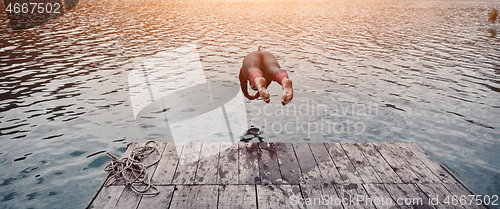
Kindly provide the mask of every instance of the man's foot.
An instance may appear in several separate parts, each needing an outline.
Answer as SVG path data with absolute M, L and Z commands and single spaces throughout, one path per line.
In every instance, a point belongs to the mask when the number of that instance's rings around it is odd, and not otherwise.
M 266 87 L 266 79 L 263 77 L 257 77 L 254 79 L 254 83 L 257 88 L 259 93 L 263 100 L 267 103 L 269 103 L 270 99 L 270 95 L 267 90 Z
M 289 79 L 285 77 L 282 80 L 283 93 L 282 98 L 282 105 L 286 105 L 287 104 L 292 100 L 293 96 L 292 81 Z

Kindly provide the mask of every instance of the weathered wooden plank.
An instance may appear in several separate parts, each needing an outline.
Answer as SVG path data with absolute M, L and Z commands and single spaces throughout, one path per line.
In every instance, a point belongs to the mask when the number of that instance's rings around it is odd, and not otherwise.
M 156 185 L 167 185 L 171 184 L 174 175 L 179 161 L 179 157 L 182 153 L 184 143 L 177 143 L 169 142 L 165 144 L 165 147 L 159 163 L 152 178 L 152 183 Z
M 97 195 L 92 204 L 89 208 L 95 209 L 112 208 L 118 208 L 116 205 L 118 199 L 123 191 L 125 186 L 123 185 L 117 185 L 119 186 L 115 186 L 103 187 L 98 195 Z
M 218 185 L 177 185 L 176 188 L 178 189 L 174 191 L 170 208 L 217 208 Z
M 360 149 L 352 143 L 341 143 L 342 148 L 344 149 L 347 155 L 353 164 L 363 180 L 364 183 L 382 183 L 382 181 L 372 166 L 364 156 Z
M 293 148 L 291 143 L 276 143 L 276 147 L 279 165 L 281 173 L 283 180 L 284 183 L 293 184 L 299 184 L 301 179 L 300 170 L 298 162 Z
M 407 167 L 406 162 L 393 152 L 391 148 L 387 146 L 382 143 L 372 143 L 372 144 L 376 150 L 380 153 L 389 164 L 393 170 L 397 173 L 401 180 L 405 183 L 416 183 L 420 181 L 419 177 L 414 174 L 411 170 L 411 169 Z
M 173 194 L 171 203 L 169 208 L 173 209 L 178 208 L 180 209 L 185 208 L 196 208 L 196 198 L 197 192 L 196 194 L 197 189 L 195 186 L 181 185 L 176 185 L 174 190 L 174 194 Z
M 441 181 L 422 163 L 404 144 L 400 143 L 387 143 L 386 145 L 390 146 L 394 152 L 407 162 L 408 167 L 410 167 L 415 174 L 419 177 L 421 183 L 440 183 Z
M 207 143 L 202 143 L 201 153 L 200 154 L 200 158 L 196 172 L 195 184 L 217 184 L 217 176 L 218 169 L 214 169 L 218 167 L 219 160 L 220 144 L 218 143 L 213 143 L 209 142 Z
M 100 193 L 101 190 L 103 189 L 106 182 L 110 175 L 108 174 L 103 180 L 96 191 L 91 197 L 90 200 L 89 200 L 84 208 L 86 209 L 91 208 L 92 205 L 94 201 Z
M 343 209 L 341 201 L 338 197 L 333 184 L 300 184 L 302 195 L 304 198 L 304 204 L 308 209 L 315 208 L 326 208 Z
M 323 178 L 323 183 L 329 184 L 340 183 L 350 183 L 347 181 L 342 180 L 334 162 L 332 160 L 324 144 L 322 143 L 308 143 L 309 146 L 318 166 L 318 168 Z
M 212 208 L 216 209 L 217 207 L 218 189 L 219 185 L 197 185 L 199 186 L 195 186 L 197 190 L 196 191 L 196 207 L 194 208 L 204 208 L 208 209 Z
M 219 196 L 218 209 L 235 209 L 256 208 L 257 206 L 256 188 L 255 185 L 221 185 L 219 188 Z
M 294 142 L 293 147 L 295 151 L 303 179 L 304 183 L 311 185 L 321 184 L 323 182 L 323 178 L 320 172 L 313 155 L 307 143 L 295 143 Z
M 300 186 L 302 194 L 304 201 L 304 203 L 300 202 L 297 203 L 304 204 L 305 204 L 308 209 L 323 208 L 321 204 L 321 198 L 323 195 L 322 188 L 320 183 L 314 184 L 309 184 L 302 183 Z M 314 201 L 319 201 L 319 203 Z
M 367 194 L 365 190 L 362 185 L 363 184 L 335 184 L 334 186 L 339 196 L 343 201 L 342 202 L 344 208 L 376 208 L 373 204 L 365 202 L 365 198 Z M 358 198 L 358 196 L 364 198 Z
M 413 154 L 429 168 L 443 183 L 452 183 L 456 181 L 452 176 L 437 163 L 428 156 L 417 144 L 413 143 L 409 143 L 405 144 L 407 148 L 413 152 Z
M 324 180 L 310 147 L 307 143 L 297 143 L 293 145 L 300 169 L 303 179 L 301 179 L 302 183 L 301 182 L 302 193 L 305 198 L 309 198 L 314 201 L 314 198 L 320 198 L 324 195 L 323 190 L 323 186 L 329 186 L 330 181 L 326 181 L 329 183 L 324 183 Z M 309 208 L 322 208 L 318 205 L 314 205 L 313 201 L 311 206 L 311 203 L 305 207 Z
M 295 198 L 301 198 L 300 189 L 298 185 L 287 185 L 283 184 L 281 185 L 256 185 L 257 189 L 257 196 L 258 208 L 305 208 L 304 205 L 299 204 L 293 205 L 294 201 L 291 201 Z
M 381 179 L 383 183 L 403 183 L 403 182 L 386 161 L 380 154 L 373 146 L 371 143 L 360 144 L 356 143 L 355 146 L 357 146 L 362 152 L 365 157 L 372 166 L 377 173 Z
M 346 183 L 361 183 L 363 182 L 359 174 L 356 169 L 347 156 L 347 155 L 344 151 L 344 150 L 340 145 L 339 143 L 326 143 L 325 146 L 329 152 L 330 155 L 332 159 L 335 163 L 336 167 L 340 174 L 341 180 Z
M 259 148 L 260 150 L 258 158 L 259 160 L 259 167 L 261 179 L 261 184 L 278 184 L 282 183 L 282 179 L 281 174 L 279 167 L 278 162 L 276 151 L 276 145 L 273 143 L 259 143 Z
M 179 162 L 175 173 L 171 184 L 193 184 L 195 180 L 195 176 L 199 158 L 201 149 L 201 143 L 197 142 L 190 142 L 185 144 L 181 155 L 179 158 Z
M 427 184 L 417 184 L 417 185 L 425 195 L 429 198 L 430 204 L 431 205 L 437 208 L 464 208 L 464 207 L 456 205 L 451 204 L 451 200 L 452 196 L 450 192 L 440 183 L 431 183 Z M 449 198 L 447 204 L 446 202 L 445 204 L 447 196 Z
M 217 179 L 218 184 L 238 184 L 238 143 L 221 143 L 221 148 L 219 161 L 218 174 L 218 181 Z
M 322 191 L 323 195 L 325 195 L 329 198 L 328 202 L 329 203 L 323 206 L 325 206 L 324 208 L 342 209 L 343 208 L 341 200 L 338 195 L 336 190 L 335 187 L 336 184 L 323 184 L 322 187 Z
M 435 207 L 430 205 L 430 203 L 429 199 L 426 195 L 417 185 L 418 184 L 400 184 L 399 186 L 402 191 L 405 192 L 416 194 L 416 196 L 417 196 L 422 199 L 422 202 L 424 206 L 424 207 L 421 208 L 430 208 L 434 209 Z M 406 188 L 409 188 L 409 190 L 406 190 Z
M 394 203 L 398 205 L 401 208 L 434 208 L 429 206 L 428 205 L 428 201 L 424 194 L 424 198 L 420 197 L 418 193 L 414 188 L 410 188 L 408 185 L 404 184 L 385 184 L 384 186 L 392 198 L 395 202 Z
M 117 208 L 137 208 L 138 205 L 141 198 L 141 195 L 139 195 L 132 191 L 131 188 L 130 188 L 126 186 L 125 188 L 119 196 L 119 198 L 116 205 Z
M 461 184 L 457 182 L 458 183 L 443 183 L 443 184 L 448 190 L 451 194 L 456 196 L 459 200 L 462 196 L 465 200 L 466 198 L 465 204 L 461 204 L 460 202 L 458 203 L 466 208 L 472 208 L 477 209 L 482 208 L 480 209 L 487 208 L 483 205 L 477 205 L 475 200 L 475 196 L 471 196 L 469 197 L 468 195 L 474 195 L 474 194 L 470 192 Z M 474 199 L 471 203 L 471 197 Z
M 156 169 L 159 163 L 159 160 L 161 160 L 162 155 L 166 145 L 166 143 L 157 143 L 157 146 L 158 152 L 154 152 L 150 154 L 147 158 L 145 158 L 143 162 L 147 167 L 147 165 L 151 165 L 151 166 L 147 168 L 147 170 L 150 180 L 152 180 L 152 177 L 156 171 Z
M 408 209 L 413 208 L 412 202 L 412 198 L 419 198 L 411 194 L 403 192 L 399 187 L 399 184 L 385 184 L 384 186 L 391 197 L 394 201 L 394 204 L 398 205 L 400 208 L 404 209 Z M 404 203 L 408 198 L 409 202 Z M 414 205 L 418 205 L 418 203 Z
M 370 199 L 369 199 L 365 197 L 367 202 L 369 202 L 374 205 L 377 209 L 381 209 L 386 208 L 395 209 L 399 208 L 388 192 L 385 188 L 383 184 L 363 184 L 364 187 Z
M 174 192 L 175 186 L 158 186 L 159 192 L 161 192 L 157 195 L 143 195 L 139 203 L 138 209 L 142 209 L 161 208 L 168 208 L 171 202 Z
M 240 184 L 260 184 L 259 164 L 258 160 L 259 146 L 257 143 L 239 143 L 238 146 L 239 163 L 238 172 L 238 180 Z

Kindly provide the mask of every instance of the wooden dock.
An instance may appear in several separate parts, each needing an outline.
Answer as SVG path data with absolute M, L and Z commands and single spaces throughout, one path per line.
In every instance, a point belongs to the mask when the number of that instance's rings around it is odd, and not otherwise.
M 157 196 L 137 195 L 122 183 L 108 187 L 100 186 L 85 208 L 253 208 L 440 208 L 486 208 L 482 205 L 469 204 L 463 205 L 452 200 L 454 194 L 457 199 L 462 195 L 467 198 L 474 193 L 464 185 L 445 168 L 436 163 L 414 143 L 225 143 L 190 143 L 158 143 L 160 152 L 149 156 L 146 161 L 152 162 L 161 157 L 159 163 L 149 168 L 148 172 L 152 174 L 152 183 L 159 188 L 160 192 Z M 133 148 L 144 145 L 144 143 L 131 143 L 124 155 L 128 155 Z

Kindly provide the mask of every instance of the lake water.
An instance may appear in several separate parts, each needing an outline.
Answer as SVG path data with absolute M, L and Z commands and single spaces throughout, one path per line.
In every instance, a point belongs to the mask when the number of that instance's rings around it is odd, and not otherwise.
M 194 0 L 188 1 L 82 0 L 69 13 L 38 27 L 14 33 L 8 31 L 5 13 L 1 14 L 0 64 L 0 208 L 83 208 L 106 175 L 103 169 L 109 160 L 104 151 L 121 156 L 129 142 L 153 140 L 160 141 L 237 141 L 251 125 L 259 130 L 258 137 L 243 137 L 246 141 L 290 142 L 415 142 L 436 161 L 445 165 L 478 195 L 500 195 L 500 36 L 500 23 L 492 24 L 487 21 L 487 15 L 491 8 L 500 9 L 500 2 L 495 0 L 437 1 L 364 0 L 300 1 Z M 248 101 L 239 94 L 237 76 L 244 56 L 260 46 L 276 56 L 282 68 L 288 71 L 296 92 L 293 101 L 284 109 L 280 104 L 280 88 L 278 84 L 270 84 L 271 103 L 267 105 L 262 101 Z

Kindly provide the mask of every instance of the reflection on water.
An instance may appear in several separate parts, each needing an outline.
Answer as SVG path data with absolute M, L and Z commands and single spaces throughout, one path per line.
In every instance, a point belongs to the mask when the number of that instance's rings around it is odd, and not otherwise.
M 82 208 L 105 176 L 102 170 L 107 161 L 104 151 L 121 156 L 128 142 L 153 140 L 170 141 L 175 133 L 164 128 L 143 123 L 149 116 L 134 111 L 130 76 L 140 65 L 147 69 L 158 69 L 143 62 L 188 44 L 195 44 L 207 86 L 228 86 L 230 96 L 222 98 L 238 98 L 237 91 L 232 92 L 243 57 L 260 46 L 273 53 L 294 82 L 295 94 L 292 103 L 297 109 L 281 109 L 278 99 L 267 106 L 264 102 L 243 100 L 248 123 L 263 132 L 257 135 L 265 141 L 300 142 L 416 142 L 437 161 L 445 164 L 478 194 L 500 194 L 499 148 L 500 37 L 491 35 L 487 14 L 493 7 L 500 8 L 499 1 L 398 1 L 394 0 L 314 1 L 233 1 L 229 0 L 189 1 L 106 1 L 84 0 L 63 16 L 38 27 L 17 33 L 10 33 L 6 28 L 6 14 L 0 13 L 0 141 L 0 206 L 8 208 Z M 248 129 L 229 131 L 231 121 L 222 112 L 216 116 L 223 119 L 212 124 L 224 123 L 228 133 L 233 133 L 235 141 Z M 198 133 L 180 120 L 178 134 L 185 138 L 198 137 Z M 322 132 L 317 130 L 325 121 L 337 124 L 335 131 Z M 190 104 L 185 113 L 200 111 L 207 107 Z M 270 84 L 271 97 L 279 97 L 279 85 Z M 378 110 L 370 113 L 361 111 L 363 105 Z M 168 113 L 170 107 L 165 107 L 150 112 Z M 140 110 L 154 109 L 154 102 Z M 189 91 L 207 88 L 194 85 Z M 316 109 L 304 115 L 305 109 Z M 325 105 L 328 113 L 321 109 L 320 105 Z

